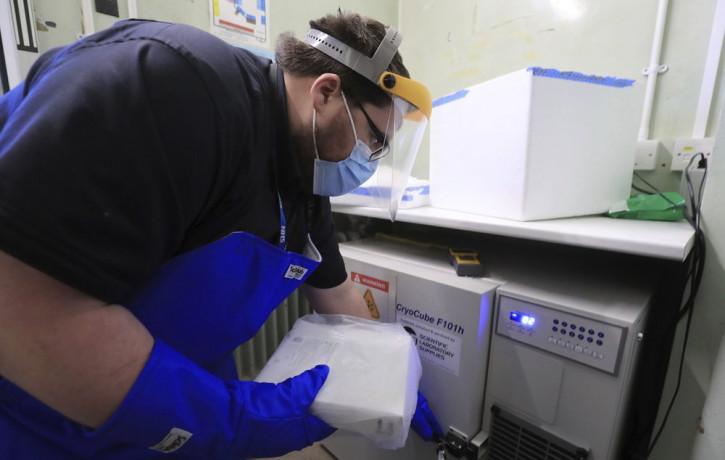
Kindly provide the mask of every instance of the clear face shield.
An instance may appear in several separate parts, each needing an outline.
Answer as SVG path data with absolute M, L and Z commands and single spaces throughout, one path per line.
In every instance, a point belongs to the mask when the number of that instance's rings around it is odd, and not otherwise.
M 372 198 L 375 206 L 389 211 L 391 221 L 394 221 L 402 198 L 426 127 L 432 111 L 432 100 L 429 92 L 423 84 L 405 77 L 386 71 L 402 40 L 401 35 L 394 29 L 390 28 L 373 57 L 369 58 L 324 32 L 312 29 L 307 34 L 305 42 L 347 66 L 370 80 L 391 96 L 392 103 L 388 124 L 385 128 L 385 141 L 386 147 L 377 160 L 378 164 L 376 172 L 364 185 Z

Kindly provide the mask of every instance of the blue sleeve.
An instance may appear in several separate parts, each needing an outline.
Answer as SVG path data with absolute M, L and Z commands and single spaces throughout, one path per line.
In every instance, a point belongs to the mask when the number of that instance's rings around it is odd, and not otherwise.
M 158 459 L 160 454 L 175 452 L 184 458 L 212 460 L 270 457 L 276 457 L 303 448 L 332 434 L 336 430 L 309 413 L 309 408 L 330 372 L 327 366 L 321 365 L 278 384 L 219 379 L 198 367 L 185 357 L 157 339 L 148 361 L 129 393 L 109 420 L 95 430 L 82 426 L 54 411 L 9 382 L 0 380 L 0 427 L 7 413 L 12 417 L 17 436 L 0 429 L 0 457 L 16 458 L 17 447 L 23 450 L 23 458 L 68 458 L 121 459 Z M 31 430 L 36 438 L 28 438 L 27 430 Z M 24 440 L 26 445 L 18 446 Z
M 22 102 L 24 89 L 24 82 L 21 83 L 0 98 L 0 132 L 7 122 L 10 116 L 20 104 Z

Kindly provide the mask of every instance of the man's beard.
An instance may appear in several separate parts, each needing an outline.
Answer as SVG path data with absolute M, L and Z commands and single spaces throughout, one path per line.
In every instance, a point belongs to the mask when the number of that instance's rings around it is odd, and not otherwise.
M 302 181 L 303 187 L 310 192 L 312 189 L 314 173 L 314 163 L 317 157 L 315 154 L 315 144 L 313 138 L 312 125 L 307 127 L 290 133 L 292 144 L 292 148 L 298 159 L 303 177 Z M 349 121 L 345 122 L 338 120 L 334 120 L 332 124 L 324 126 L 317 126 L 315 135 L 317 144 L 317 150 L 323 160 L 323 152 L 329 152 L 333 148 L 330 141 L 336 137 L 345 128 L 344 124 L 349 125 Z
M 291 132 L 290 137 L 292 142 L 291 147 L 298 160 L 302 176 L 302 185 L 305 190 L 311 191 L 313 178 L 315 154 L 311 128 L 309 126 L 308 129 L 299 130 L 296 132 Z

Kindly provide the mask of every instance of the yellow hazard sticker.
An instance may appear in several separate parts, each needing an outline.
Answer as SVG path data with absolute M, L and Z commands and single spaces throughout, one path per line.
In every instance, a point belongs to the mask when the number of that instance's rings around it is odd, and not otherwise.
M 364 294 L 364 299 L 368 307 L 369 311 L 371 315 L 374 319 L 380 319 L 380 314 L 375 302 L 373 294 L 370 289 L 367 289 Z

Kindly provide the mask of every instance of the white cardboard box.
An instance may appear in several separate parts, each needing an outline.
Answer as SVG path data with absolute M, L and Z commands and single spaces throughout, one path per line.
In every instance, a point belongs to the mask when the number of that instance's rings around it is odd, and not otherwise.
M 511 73 L 460 91 L 435 101 L 430 130 L 430 206 L 513 220 L 526 221 L 605 213 L 613 203 L 628 199 L 634 164 L 640 97 L 630 80 L 562 72 L 551 69 L 530 68 Z

